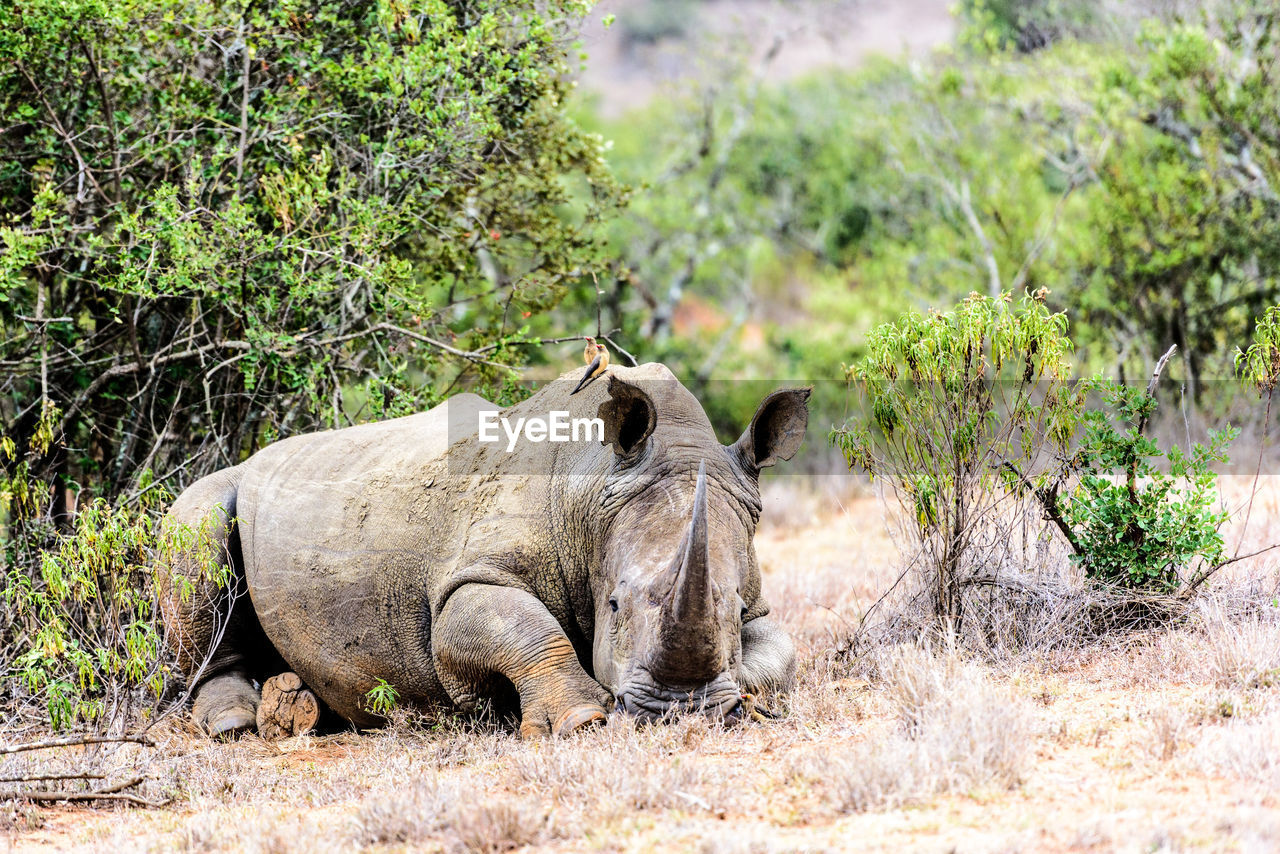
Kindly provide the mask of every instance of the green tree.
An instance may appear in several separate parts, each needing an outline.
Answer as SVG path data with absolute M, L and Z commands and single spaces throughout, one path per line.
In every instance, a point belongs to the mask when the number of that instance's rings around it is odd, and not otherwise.
M 1000 29 L 990 44 L 913 63 L 874 62 L 855 70 L 769 85 L 743 74 L 708 84 L 688 102 L 677 101 L 608 125 L 620 174 L 645 187 L 611 233 L 621 273 L 604 281 L 606 322 L 647 340 L 645 354 L 669 361 L 693 377 L 760 375 L 833 377 L 837 365 L 860 356 L 867 331 L 905 306 L 950 305 L 975 288 L 989 294 L 1050 288 L 1049 305 L 1071 316 L 1079 367 L 1128 379 L 1141 377 L 1172 343 L 1180 349 L 1167 375 L 1186 384 L 1201 409 L 1221 402 L 1204 381 L 1228 377 L 1231 356 L 1278 293 L 1280 144 L 1275 8 L 1258 0 L 1219 2 L 1185 20 L 1100 15 L 1098 4 L 965 2 L 971 25 Z M 1058 33 L 1033 53 L 1014 49 L 1017 34 L 1027 27 Z M 701 318 L 694 335 L 671 334 L 673 318 Z
M 603 163 L 601 141 L 567 119 L 563 106 L 568 28 L 587 6 L 571 0 L 531 7 L 503 0 L 408 0 L 203 3 L 189 0 L 25 0 L 0 9 L 0 190 L 0 416 L 6 433 L 25 449 L 48 403 L 61 410 L 50 452 L 31 463 L 33 476 L 80 484 L 108 496 L 136 488 L 143 470 L 183 481 L 238 460 L 271 438 L 420 405 L 465 373 L 482 382 L 494 381 L 523 356 L 503 343 L 526 317 L 556 303 L 568 281 L 594 268 L 594 227 L 622 196 Z
M 1093 168 L 1099 186 L 1090 194 L 1089 231 L 1099 237 L 1092 257 L 1082 256 L 1081 318 L 1135 376 L 1171 344 L 1177 344 L 1191 395 L 1201 399 L 1203 379 L 1229 377 L 1231 355 L 1252 332 L 1255 320 L 1280 294 L 1280 204 L 1275 189 L 1280 178 L 1280 91 L 1275 84 L 1280 64 L 1275 48 L 1280 15 L 1271 4 L 1246 3 L 1199 23 L 1148 24 L 1133 55 L 1115 58 L 1103 71 L 1099 96 L 1094 103 L 1092 136 L 1109 141 Z

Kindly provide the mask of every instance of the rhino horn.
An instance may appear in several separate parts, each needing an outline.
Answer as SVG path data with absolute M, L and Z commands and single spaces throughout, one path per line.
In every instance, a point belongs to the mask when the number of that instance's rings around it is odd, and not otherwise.
M 699 470 L 691 518 L 672 571 L 675 575 L 669 598 L 663 609 L 661 647 L 653 668 L 656 673 L 676 680 L 702 678 L 718 672 L 718 639 L 709 554 L 705 463 L 701 463 Z
M 682 625 L 689 626 L 710 618 L 712 610 L 710 568 L 708 549 L 705 463 L 700 463 L 690 523 L 685 535 L 677 568 L 676 580 L 673 586 L 671 616 Z

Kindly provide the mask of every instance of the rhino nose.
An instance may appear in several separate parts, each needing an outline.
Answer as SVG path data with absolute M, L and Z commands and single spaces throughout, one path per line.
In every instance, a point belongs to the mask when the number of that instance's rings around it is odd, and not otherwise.
M 637 718 L 641 720 L 655 720 L 663 716 L 666 704 L 652 696 L 640 691 L 625 691 L 617 695 L 617 708 L 623 713 Z
M 645 673 L 637 673 L 617 695 L 617 710 L 644 720 L 657 720 L 674 713 L 696 713 L 716 717 L 731 717 L 742 704 L 741 693 L 736 683 L 727 673 L 699 686 L 682 688 L 664 685 Z

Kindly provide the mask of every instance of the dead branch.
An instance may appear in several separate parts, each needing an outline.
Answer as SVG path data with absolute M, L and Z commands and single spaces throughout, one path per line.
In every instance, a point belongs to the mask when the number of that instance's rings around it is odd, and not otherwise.
M 80 772 L 69 772 L 38 775 L 28 775 L 4 777 L 0 777 L 0 782 L 7 783 L 12 783 L 16 782 L 25 783 L 81 779 L 87 780 L 94 779 L 105 779 L 107 775 L 103 774 Z
M 1005 461 L 1001 466 L 1017 478 L 1020 494 L 1029 490 L 1035 497 L 1045 512 L 1045 518 L 1056 526 L 1063 535 L 1075 554 L 1083 556 L 1083 551 L 1073 531 L 1062 515 L 1057 500 L 1057 489 L 1046 489 L 1037 487 L 1015 466 L 1011 462 Z
M 118 736 L 104 735 L 82 735 L 51 739 L 14 745 L 0 745 L 0 755 L 9 755 L 28 751 L 70 746 L 79 746 L 108 743 L 135 743 L 150 747 L 155 744 L 146 734 L 127 734 Z
M 1168 362 L 1177 350 L 1177 345 L 1174 344 L 1165 352 L 1157 362 L 1154 368 L 1150 379 L 1145 391 L 1147 397 L 1154 398 L 1154 393 L 1162 373 Z M 1138 433 L 1142 434 L 1147 426 L 1148 416 L 1144 414 L 1139 422 Z
M 1149 399 L 1154 400 L 1154 393 L 1164 368 L 1177 349 L 1177 345 L 1173 344 L 1157 362 L 1145 391 L 1145 395 Z M 1138 458 L 1136 452 L 1129 461 L 1127 476 L 1127 489 L 1131 501 L 1137 503 L 1137 476 Z M 1144 409 L 1137 426 L 1137 435 L 1142 436 L 1149 422 L 1149 409 Z
M 1182 595 L 1188 597 L 1205 581 L 1222 569 L 1229 565 L 1269 552 L 1280 547 L 1280 543 L 1276 543 L 1242 555 L 1238 554 L 1221 562 L 1199 575 L 1187 585 Z
M 44 802 L 107 800 L 119 800 L 149 807 L 162 807 L 163 803 L 150 800 L 122 791 L 140 784 L 146 779 L 140 776 L 126 780 L 103 789 L 81 792 L 35 791 L 0 791 L 0 802 L 15 800 L 23 800 Z

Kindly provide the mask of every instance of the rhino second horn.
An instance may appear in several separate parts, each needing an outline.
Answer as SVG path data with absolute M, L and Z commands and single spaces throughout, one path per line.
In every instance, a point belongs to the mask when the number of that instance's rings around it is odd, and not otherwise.
M 674 569 L 675 575 L 669 600 L 664 607 L 660 645 L 653 665 L 654 675 L 680 682 L 709 678 L 719 672 L 719 635 L 714 606 L 709 553 L 705 463 L 701 463 L 699 470 L 691 518 Z

